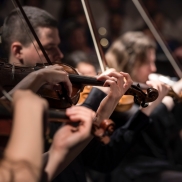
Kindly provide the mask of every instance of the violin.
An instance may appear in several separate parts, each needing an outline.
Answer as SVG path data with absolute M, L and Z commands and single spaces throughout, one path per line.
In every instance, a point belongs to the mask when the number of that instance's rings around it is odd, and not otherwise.
M 72 67 L 65 64 L 60 64 L 69 75 L 69 79 L 71 80 L 72 84 L 72 90 L 71 101 L 70 99 L 68 100 L 66 96 L 66 94 L 63 94 L 59 92 L 57 92 L 51 89 L 50 88 L 48 84 L 45 84 L 38 92 L 39 95 L 47 99 L 49 103 L 51 108 L 64 109 L 76 104 L 79 98 L 79 95 L 85 85 L 89 84 L 93 85 L 97 85 L 101 86 L 104 82 L 99 81 L 95 78 L 89 77 L 85 77 L 78 75 L 77 71 L 73 68 Z M 33 67 L 24 67 L 14 66 L 8 63 L 0 62 L 0 84 L 8 91 L 10 90 L 25 77 L 30 73 L 37 70 L 45 68 L 42 66 L 44 65 L 37 64 L 37 66 Z
M 104 82 L 105 81 L 99 81 L 95 78 L 93 77 L 83 76 L 79 75 L 77 71 L 73 68 L 72 67 L 65 64 L 61 64 L 66 72 L 69 73 L 69 78 L 73 85 L 73 97 L 71 98 L 75 98 L 77 104 L 80 94 L 85 86 L 88 85 L 103 86 Z M 152 88 L 148 88 L 147 87 L 146 92 L 143 92 L 139 85 L 133 85 L 126 91 L 125 95 L 132 95 L 134 98 L 134 102 L 143 107 L 147 107 L 149 102 L 152 102 L 157 99 L 158 95 L 158 91 L 156 89 Z M 51 106 L 53 106 L 53 108 L 56 108 L 57 106 L 54 107 L 52 103 Z M 42 93 L 44 92 L 40 92 L 38 93 Z M 49 102 L 50 104 L 50 100 L 49 98 Z M 74 96 L 77 95 L 77 97 Z M 54 104 L 54 99 L 53 102 Z
M 0 151 L 3 151 L 4 147 L 5 148 L 11 134 L 13 116 L 11 108 L 11 103 L 7 100 L 3 99 L 0 99 Z M 95 121 L 93 121 L 93 125 L 91 133 L 95 137 L 104 144 L 108 144 L 110 140 L 109 136 L 113 133 L 114 129 L 114 123 L 113 121 L 109 119 L 105 119 L 99 124 Z M 64 122 L 68 124 L 72 124 L 69 119 L 67 115 L 66 117 L 65 111 L 61 110 L 55 110 L 52 109 L 48 110 L 48 122 Z M 44 133 L 44 137 L 45 141 L 51 143 L 51 140 L 49 136 L 49 129 L 47 126 Z M 75 128 L 76 128 L 76 124 L 80 125 L 78 124 L 80 123 L 74 123 Z
M 60 64 L 68 74 L 73 87 L 72 89 L 73 91 L 71 96 L 71 100 L 68 98 L 66 94 L 62 93 L 59 92 L 61 91 L 54 91 L 52 88 L 51 90 L 48 84 L 46 84 L 39 89 L 38 94 L 42 97 L 46 98 L 47 99 L 49 103 L 51 108 L 62 109 L 64 109 L 76 104 L 79 100 L 80 94 L 83 89 L 85 85 L 89 85 L 102 86 L 104 83 L 104 81 L 99 81 L 94 77 L 83 76 L 79 75 L 75 69 L 65 64 Z M 33 71 L 35 71 L 44 68 L 44 67 L 39 64 L 34 67 L 24 67 L 14 66 L 8 63 L 0 62 L 0 83 L 5 89 L 9 91 L 11 89 L 18 83 L 26 76 Z M 146 92 L 143 92 L 139 85 L 133 85 L 126 91 L 125 95 L 132 95 L 134 98 L 134 102 L 143 107 L 147 106 L 148 102 L 153 102 L 158 96 L 158 92 L 156 89 L 152 88 L 148 88 L 147 87 Z

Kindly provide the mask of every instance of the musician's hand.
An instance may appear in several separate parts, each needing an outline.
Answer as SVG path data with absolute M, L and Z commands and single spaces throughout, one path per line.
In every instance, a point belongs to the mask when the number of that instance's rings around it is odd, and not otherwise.
M 133 82 L 129 74 L 127 73 L 121 72 L 117 72 L 112 70 L 102 74 L 98 77 L 98 80 L 106 80 L 104 84 L 104 86 L 107 86 L 105 91 L 107 94 L 107 95 L 103 100 L 100 105 L 97 112 L 98 118 L 98 122 L 101 122 L 103 119 L 108 118 L 109 118 L 112 113 L 117 105 L 120 99 L 129 88 Z
M 113 68 L 106 71 L 97 77 L 98 80 L 106 80 L 103 86 L 107 88 L 98 88 L 100 89 L 106 93 L 109 94 L 109 93 L 113 95 L 112 96 L 116 98 L 116 99 L 120 99 L 122 95 L 126 92 L 133 82 L 129 74 L 128 73 L 120 72 L 116 72 Z
M 61 86 L 58 83 L 62 82 L 64 86 L 68 91 L 68 95 L 71 96 L 72 90 L 72 85 L 69 79 L 68 74 L 68 73 L 64 71 L 62 67 L 58 65 L 54 65 L 52 66 L 48 66 L 45 68 L 41 69 L 37 71 L 34 71 L 29 74 L 14 87 L 9 93 L 9 94 L 13 94 L 16 90 L 21 89 L 29 89 L 33 91 L 33 92 L 37 92 L 40 88 L 42 86 L 45 84 L 47 88 L 47 85 L 49 89 L 53 89 L 52 87 L 54 86 L 56 90 L 61 90 Z M 49 83 L 50 84 L 47 84 L 45 83 Z
M 53 150 L 64 150 L 68 151 L 73 147 L 79 143 L 80 143 L 90 136 L 91 132 L 91 130 L 92 122 L 95 116 L 95 112 L 92 111 L 92 110 L 82 106 L 72 106 L 72 107 L 67 109 L 66 111 L 66 115 L 69 117 L 70 121 L 70 123 L 68 124 L 66 124 L 57 131 L 54 137 L 52 147 L 50 147 L 55 149 Z M 72 123 L 75 123 L 73 126 Z M 75 126 L 76 124 L 76 128 Z
M 54 86 L 58 90 L 59 90 L 59 86 L 61 86 L 57 83 L 63 83 L 68 92 L 68 95 L 71 96 L 72 90 L 72 85 L 69 79 L 68 74 L 66 71 L 64 71 L 63 67 L 58 65 L 50 65 L 43 69 L 41 69 L 37 71 L 36 70 L 37 74 L 39 74 L 41 78 L 43 83 L 48 83 Z
M 158 81 L 147 81 L 146 84 L 150 87 L 152 87 L 158 90 L 159 95 L 157 99 L 155 100 L 160 103 L 162 100 L 168 93 L 170 89 L 170 86 L 169 86 L 162 82 Z
M 170 89 L 170 87 L 164 83 L 154 80 L 156 81 L 147 81 L 146 83 L 149 87 L 153 87 L 153 88 L 157 89 L 159 94 L 157 99 L 153 102 L 149 103 L 148 107 L 140 109 L 147 115 L 150 115 L 152 111 L 156 108 L 157 105 L 161 103 L 164 98 L 168 93 Z
M 180 95 L 182 90 L 182 79 L 179 80 L 175 83 L 174 84 L 172 87 L 173 89 L 176 93 L 176 94 Z

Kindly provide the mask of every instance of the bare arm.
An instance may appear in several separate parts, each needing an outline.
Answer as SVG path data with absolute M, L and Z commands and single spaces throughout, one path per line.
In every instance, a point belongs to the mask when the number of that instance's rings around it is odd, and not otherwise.
M 10 172 L 13 172 L 13 181 L 37 181 L 40 177 L 42 162 L 41 156 L 43 151 L 43 122 L 42 124 L 44 110 L 47 108 L 47 103 L 42 99 L 35 95 L 29 91 L 17 91 L 13 97 L 13 104 L 14 112 L 12 132 L 7 146 L 4 152 L 4 156 L 0 164 L 0 181 L 11 181 L 12 176 Z
M 72 90 L 72 85 L 67 75 L 68 75 L 61 66 L 57 65 L 52 65 L 54 66 L 49 66 L 45 68 L 41 69 L 37 71 L 32 72 L 28 75 L 12 89 L 12 90 L 8 93 L 13 94 L 15 90 L 20 89 L 30 89 L 34 92 L 37 92 L 40 87 L 47 83 L 51 84 L 52 85 L 59 84 L 57 83 L 63 82 L 65 86 L 68 91 L 69 95 L 71 94 Z

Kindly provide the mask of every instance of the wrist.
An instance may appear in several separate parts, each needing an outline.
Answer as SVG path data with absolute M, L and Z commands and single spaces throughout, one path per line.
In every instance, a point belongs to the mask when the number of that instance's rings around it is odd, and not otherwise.
M 83 102 L 82 106 L 92 109 L 93 111 L 97 111 L 98 108 L 101 102 L 106 96 L 106 94 L 97 88 L 93 87 L 95 88 L 92 88 L 92 89 L 85 101 Z
M 42 71 L 42 69 L 34 72 L 33 71 L 34 77 L 34 79 L 38 81 L 40 85 L 40 87 L 44 85 L 45 83 L 46 85 L 46 81 L 47 82 L 45 78 L 46 78 L 45 72 Z
M 163 104 L 167 107 L 168 111 L 171 111 L 173 108 L 175 104 L 174 99 L 173 98 L 169 96 L 165 96 L 162 101 Z
M 150 105 L 145 108 L 141 108 L 141 110 L 145 115 L 149 116 L 152 112 L 154 108 L 152 104 L 151 106 L 149 102 L 149 104 Z
M 93 87 L 98 89 L 105 93 L 106 94 L 108 94 L 110 92 L 110 88 L 108 87 L 103 87 L 97 86 L 93 86 Z
M 114 111 L 117 106 L 118 105 L 121 98 L 122 97 L 117 97 L 112 95 L 108 95 L 107 102 L 107 103 L 110 107 L 110 109 Z

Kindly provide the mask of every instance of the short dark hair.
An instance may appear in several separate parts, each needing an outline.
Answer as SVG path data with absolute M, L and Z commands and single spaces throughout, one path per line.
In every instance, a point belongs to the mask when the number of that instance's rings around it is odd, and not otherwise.
M 17 9 L 15 9 L 5 18 L 3 26 L 2 38 L 3 48 L 4 46 L 4 50 L 9 56 L 9 52 L 10 46 L 12 43 L 12 42 L 17 41 L 21 42 L 23 45 L 27 45 L 31 43 L 31 39 L 30 38 L 27 34 L 27 30 L 25 28 L 24 24 L 22 23 L 23 19 L 20 19 L 19 15 L 18 14 Z M 37 35 L 39 34 L 38 29 L 40 27 L 53 27 L 57 28 L 58 26 L 57 22 L 54 17 L 47 12 L 37 7 L 25 6 L 23 8 Z

